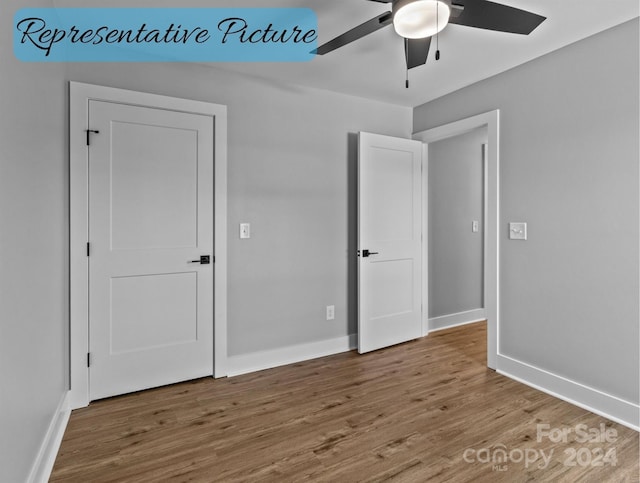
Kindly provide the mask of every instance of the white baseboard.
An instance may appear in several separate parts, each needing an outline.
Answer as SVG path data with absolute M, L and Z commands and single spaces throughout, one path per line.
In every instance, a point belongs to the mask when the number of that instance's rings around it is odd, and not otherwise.
M 640 405 L 626 401 L 622 399 L 530 365 L 504 355 L 498 354 L 497 372 L 534 388 L 616 422 L 640 432 Z
M 69 392 L 67 391 L 60 400 L 41 445 L 37 456 L 27 481 L 30 483 L 44 483 L 48 482 L 53 467 L 61 444 L 64 433 L 68 423 L 71 411 L 69 404 Z
M 481 321 L 486 320 L 486 313 L 485 309 L 477 309 L 453 314 L 430 318 L 428 322 L 429 332 L 433 332 Z
M 267 369 L 349 351 L 357 348 L 357 335 L 353 334 L 348 336 L 338 338 L 263 351 L 247 354 L 228 357 L 228 376 L 234 376 Z

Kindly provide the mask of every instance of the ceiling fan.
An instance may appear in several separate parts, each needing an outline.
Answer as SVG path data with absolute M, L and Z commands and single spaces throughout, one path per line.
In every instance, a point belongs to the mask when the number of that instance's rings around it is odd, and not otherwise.
M 393 23 L 396 32 L 405 39 L 405 55 L 408 70 L 426 63 L 432 38 L 448 24 L 454 24 L 496 31 L 528 35 L 547 18 L 545 17 L 519 9 L 485 0 L 368 0 L 380 3 L 391 3 L 391 10 L 361 24 L 317 48 L 316 54 L 323 55 L 359 39 Z M 436 59 L 439 59 L 439 50 L 436 54 Z

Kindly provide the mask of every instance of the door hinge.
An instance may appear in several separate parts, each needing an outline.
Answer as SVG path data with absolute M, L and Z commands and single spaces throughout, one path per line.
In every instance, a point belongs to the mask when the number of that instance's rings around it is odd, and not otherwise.
M 90 129 L 84 131 L 86 131 L 86 145 L 89 146 L 90 146 L 90 134 L 93 133 L 97 134 L 100 132 L 97 130 L 88 130 Z
M 91 365 L 91 354 L 89 353 L 87 353 L 87 367 L 90 367 Z
M 90 244 L 91 243 L 87 242 L 86 247 L 86 254 L 88 258 L 90 255 Z

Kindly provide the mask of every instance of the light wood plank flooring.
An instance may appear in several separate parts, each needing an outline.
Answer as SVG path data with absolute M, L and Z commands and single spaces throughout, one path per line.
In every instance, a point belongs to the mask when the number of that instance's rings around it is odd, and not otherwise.
M 639 446 L 636 432 L 499 375 L 485 367 L 486 328 L 484 322 L 434 333 L 426 338 L 362 356 L 352 352 L 223 380 L 203 379 L 96 402 L 72 414 L 50 481 L 95 482 L 219 481 L 328 482 L 386 481 L 409 482 L 526 482 L 628 482 L 639 481 L 638 458 Z M 578 443 L 575 430 L 579 424 L 596 431 L 603 427 L 616 432 L 614 442 Z M 550 429 L 571 430 L 566 442 L 537 441 L 537 424 L 548 424 Z M 505 449 L 510 460 L 500 464 L 485 461 Z M 616 464 L 603 456 L 615 449 Z M 546 468 L 540 452 L 551 456 Z M 532 463 L 519 459 L 528 454 Z

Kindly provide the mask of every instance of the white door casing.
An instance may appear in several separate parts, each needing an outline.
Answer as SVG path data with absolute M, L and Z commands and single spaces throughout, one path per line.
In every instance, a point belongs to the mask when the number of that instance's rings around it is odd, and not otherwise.
M 226 341 L 226 281 L 227 259 L 226 254 L 227 194 L 226 107 L 209 103 L 73 82 L 70 87 L 70 331 L 71 375 L 70 407 L 75 408 L 86 406 L 90 399 L 90 384 L 87 357 L 89 350 L 89 258 L 85 247 L 89 239 L 89 149 L 86 144 L 86 129 L 101 130 L 89 124 L 90 105 L 110 104 L 119 105 L 118 109 L 131 109 L 142 112 L 147 108 L 156 115 L 161 111 L 169 117 L 200 119 L 207 117 L 209 125 L 205 128 L 209 137 L 213 137 L 212 166 L 207 177 L 215 186 L 214 213 L 204 214 L 215 222 L 212 252 L 181 246 L 193 244 L 183 236 L 193 219 L 180 220 L 179 213 L 189 200 L 174 193 L 160 198 L 158 183 L 145 183 L 145 196 L 163 205 L 164 210 L 155 209 L 156 215 L 162 210 L 174 223 L 183 224 L 178 230 L 164 230 L 162 222 L 154 224 L 141 219 L 141 214 L 150 206 L 140 202 L 128 213 L 115 202 L 115 211 L 120 210 L 120 220 L 110 221 L 119 233 L 109 235 L 110 243 L 129 255 L 116 263 L 116 267 L 129 267 L 108 284 L 119 311 L 124 307 L 138 311 L 147 306 L 146 321 L 165 318 L 165 322 L 176 315 L 176 306 L 182 309 L 194 324 L 197 317 L 207 317 L 198 308 L 186 309 L 195 292 L 184 289 L 193 286 L 197 279 L 198 289 L 213 291 L 215 303 L 213 309 L 214 326 L 206 338 L 215 345 L 214 362 L 210 356 L 205 371 L 211 375 L 211 364 L 216 378 L 225 376 L 227 354 Z M 133 347 L 147 344 L 157 349 L 166 344 L 166 337 L 193 339 L 193 330 L 203 331 L 192 324 L 187 331 L 155 331 L 154 338 L 142 342 L 138 336 L 145 333 L 145 326 L 139 326 L 136 333 L 120 332 L 114 346 L 117 352 L 129 353 Z M 170 154 L 171 145 L 184 144 L 190 137 L 193 142 L 192 130 L 158 129 L 146 127 L 144 122 L 135 122 L 135 129 L 123 130 L 149 140 L 158 140 L 158 133 L 172 141 L 165 145 L 161 155 Z M 121 180 L 109 188 L 120 192 L 122 200 L 135 195 L 135 176 L 126 177 L 116 174 Z M 164 168 L 177 177 L 173 181 L 185 193 L 190 181 L 179 172 L 177 163 L 166 162 Z M 178 303 L 173 305 L 174 314 L 169 313 L 155 294 L 163 293 L 179 298 Z M 208 265 L 186 264 L 187 259 L 197 259 L 206 254 L 216 257 L 216 263 Z M 174 273 L 170 267 L 149 270 L 148 264 L 157 263 L 159 258 L 164 263 L 183 264 Z M 170 246 L 187 252 L 176 255 L 180 262 L 164 260 Z M 215 283 L 198 280 L 199 273 L 213 273 Z M 92 143 L 99 143 L 102 132 L 90 135 Z M 94 242 L 92 255 L 99 255 L 99 248 Z M 94 354 L 92 370 L 96 368 L 98 354 Z M 142 250 L 140 245 L 154 246 L 149 250 Z M 149 272 L 163 275 L 148 277 Z M 202 310 L 213 310 L 204 304 Z M 136 292 L 142 298 L 132 297 Z M 159 245 L 156 240 L 164 238 Z M 142 227 L 137 226 L 136 218 Z
M 422 316 L 422 142 L 361 132 L 359 137 L 358 198 L 358 246 L 359 250 L 358 267 L 358 351 L 363 353 L 418 338 L 423 335 Z
M 191 262 L 203 255 L 213 257 L 213 117 L 154 108 L 91 100 L 89 104 L 89 120 L 92 131 L 89 152 L 89 285 L 90 399 L 94 400 L 213 374 L 213 265 Z

